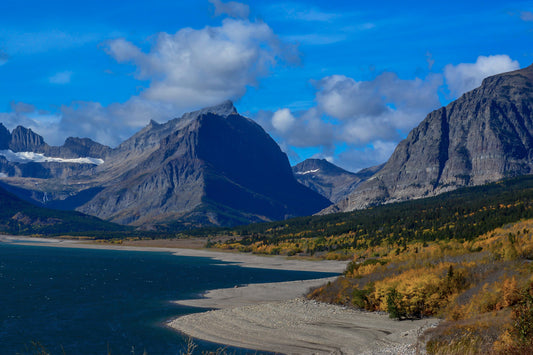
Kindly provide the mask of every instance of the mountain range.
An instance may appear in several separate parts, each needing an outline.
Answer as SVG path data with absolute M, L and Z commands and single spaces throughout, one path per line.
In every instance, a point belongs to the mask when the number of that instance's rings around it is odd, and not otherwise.
M 113 222 L 148 229 L 164 226 L 175 228 L 190 228 L 209 225 L 226 226 L 284 219 L 297 216 L 353 210 L 383 204 L 432 196 L 461 187 L 479 185 L 512 176 L 531 174 L 533 170 L 533 67 L 486 78 L 480 87 L 428 115 L 399 145 L 386 163 L 354 173 L 342 169 L 325 160 L 309 159 L 291 168 L 287 157 L 272 138 L 255 122 L 240 115 L 230 101 L 190 113 L 161 124 L 154 121 L 114 149 L 85 138 L 68 138 L 62 146 L 49 146 L 42 137 L 29 129 L 19 126 L 11 132 L 0 123 L 0 186 L 21 198 L 38 205 L 57 209 L 74 210 Z
M 162 124 L 152 121 L 146 127 L 114 149 L 86 140 L 70 137 L 62 147 L 50 147 L 36 133 L 19 126 L 11 133 L 4 128 L 2 150 L 4 157 L 1 163 L 3 186 L 20 196 L 45 206 L 63 209 L 72 209 L 117 223 L 148 227 L 155 223 L 178 223 L 186 227 L 209 225 L 230 225 L 284 219 L 290 217 L 316 213 L 331 204 L 329 200 L 296 181 L 286 156 L 270 136 L 256 123 L 238 114 L 232 103 L 228 101 L 216 106 L 190 113 Z

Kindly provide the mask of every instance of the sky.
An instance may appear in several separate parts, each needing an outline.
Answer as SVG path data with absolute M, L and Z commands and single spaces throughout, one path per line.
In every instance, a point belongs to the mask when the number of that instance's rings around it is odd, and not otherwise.
M 45 1 L 1 0 L 0 5 L 0 122 L 10 129 L 23 125 L 42 135 L 49 144 L 61 145 L 68 136 L 86 137 L 114 147 L 153 120 L 162 123 L 188 112 L 231 99 L 240 113 L 256 121 L 275 139 L 293 164 L 310 157 L 326 159 L 352 172 L 385 162 L 399 142 L 431 112 L 480 85 L 484 77 L 529 66 L 533 63 L 533 1 L 378 1 L 231 1 L 213 0 L 149 1 Z

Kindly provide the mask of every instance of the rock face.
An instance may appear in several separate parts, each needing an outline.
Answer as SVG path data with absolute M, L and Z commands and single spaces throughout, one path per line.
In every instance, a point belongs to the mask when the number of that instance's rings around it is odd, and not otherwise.
M 332 202 L 335 203 L 347 196 L 361 183 L 370 177 L 380 169 L 382 165 L 362 170 L 356 173 L 349 172 L 331 163 L 324 159 L 308 159 L 293 167 L 293 171 L 294 175 L 299 182 L 317 192 Z
M 0 151 L 4 151 L 0 156 L 0 177 L 6 176 L 19 178 L 21 177 L 51 179 L 77 175 L 93 168 L 96 164 L 90 162 L 78 163 L 43 161 L 47 158 L 75 159 L 80 158 L 94 158 L 103 159 L 111 152 L 111 148 L 95 142 L 87 138 L 67 138 L 63 146 L 49 146 L 42 137 L 31 130 L 21 126 L 16 127 L 11 133 L 0 123 Z M 41 153 L 44 157 L 35 156 Z
M 48 156 L 66 158 L 72 158 L 87 157 L 103 159 L 113 150 L 109 147 L 96 142 L 95 142 L 88 138 L 69 137 L 61 147 L 49 147 L 42 152 Z
M 42 150 L 45 145 L 43 138 L 39 135 L 35 133 L 30 129 L 25 128 L 21 126 L 17 126 L 11 134 L 11 139 L 8 146 L 11 151 L 18 152 L 34 152 Z
M 142 225 L 156 221 L 177 221 L 191 225 L 231 225 L 253 221 L 277 220 L 293 216 L 312 214 L 329 205 L 329 201 L 297 182 L 293 176 L 287 157 L 265 131 L 254 122 L 237 114 L 230 101 L 221 105 L 191 113 L 163 124 L 152 122 L 144 129 L 120 145 L 97 170 L 97 174 L 111 177 L 113 181 L 90 201 L 77 210 L 123 224 Z M 122 172 L 117 176 L 113 173 L 118 167 Z
M 429 114 L 421 124 L 410 132 L 407 138 L 398 145 L 395 151 L 383 168 L 368 180 L 360 184 L 349 196 L 324 212 L 349 211 L 379 204 L 431 196 L 463 186 L 479 185 L 511 176 L 533 173 L 533 66 L 523 69 L 486 78 L 480 87 L 465 94 L 457 100 Z

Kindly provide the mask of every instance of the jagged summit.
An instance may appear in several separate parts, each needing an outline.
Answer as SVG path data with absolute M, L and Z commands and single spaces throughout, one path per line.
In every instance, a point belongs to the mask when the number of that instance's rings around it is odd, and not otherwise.
M 18 126 L 11 132 L 11 140 L 9 144 L 9 149 L 15 152 L 34 151 L 40 149 L 45 145 L 44 140 L 42 137 L 31 130 L 22 126 Z

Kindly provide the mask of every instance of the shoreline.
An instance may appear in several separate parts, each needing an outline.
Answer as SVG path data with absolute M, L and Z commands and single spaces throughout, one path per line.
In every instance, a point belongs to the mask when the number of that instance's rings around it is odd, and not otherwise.
M 282 256 L 259 255 L 234 252 L 227 252 L 216 250 L 201 248 L 186 248 L 151 246 L 113 245 L 68 239 L 46 238 L 35 238 L 31 237 L 0 235 L 0 242 L 22 245 L 37 246 L 72 248 L 99 249 L 104 250 L 140 251 L 155 252 L 169 252 L 179 256 L 202 257 L 224 262 L 230 265 L 237 265 L 242 267 L 278 270 L 319 272 L 341 274 L 345 269 L 349 261 L 323 260 L 313 260 L 295 259 Z
M 418 337 L 426 329 L 436 326 L 440 320 L 432 318 L 410 321 L 391 320 L 387 314 L 362 311 L 305 299 L 300 297 L 281 301 L 252 303 L 235 307 L 225 303 L 224 308 L 182 316 L 168 322 L 168 326 L 190 337 L 234 347 L 287 354 L 395 354 L 411 355 L 418 354 L 423 347 L 418 345 Z
M 388 315 L 356 310 L 344 307 L 307 300 L 302 297 L 308 290 L 334 280 L 336 276 L 325 278 L 272 283 L 255 284 L 223 289 L 208 290 L 198 299 L 172 301 L 180 305 L 212 309 L 205 312 L 186 315 L 165 322 L 167 326 L 187 336 L 229 346 L 279 353 L 302 354 L 306 353 L 321 354 L 415 354 L 418 335 L 425 329 L 436 325 L 439 320 L 431 318 L 413 321 L 398 321 L 390 319 Z M 25 245 L 54 247 L 133 251 L 170 252 L 179 256 L 204 257 L 243 267 L 279 270 L 309 271 L 341 274 L 349 261 L 308 260 L 292 259 L 280 256 L 269 256 L 198 249 L 154 246 L 108 245 L 76 240 L 39 238 L 0 235 L 0 242 Z

